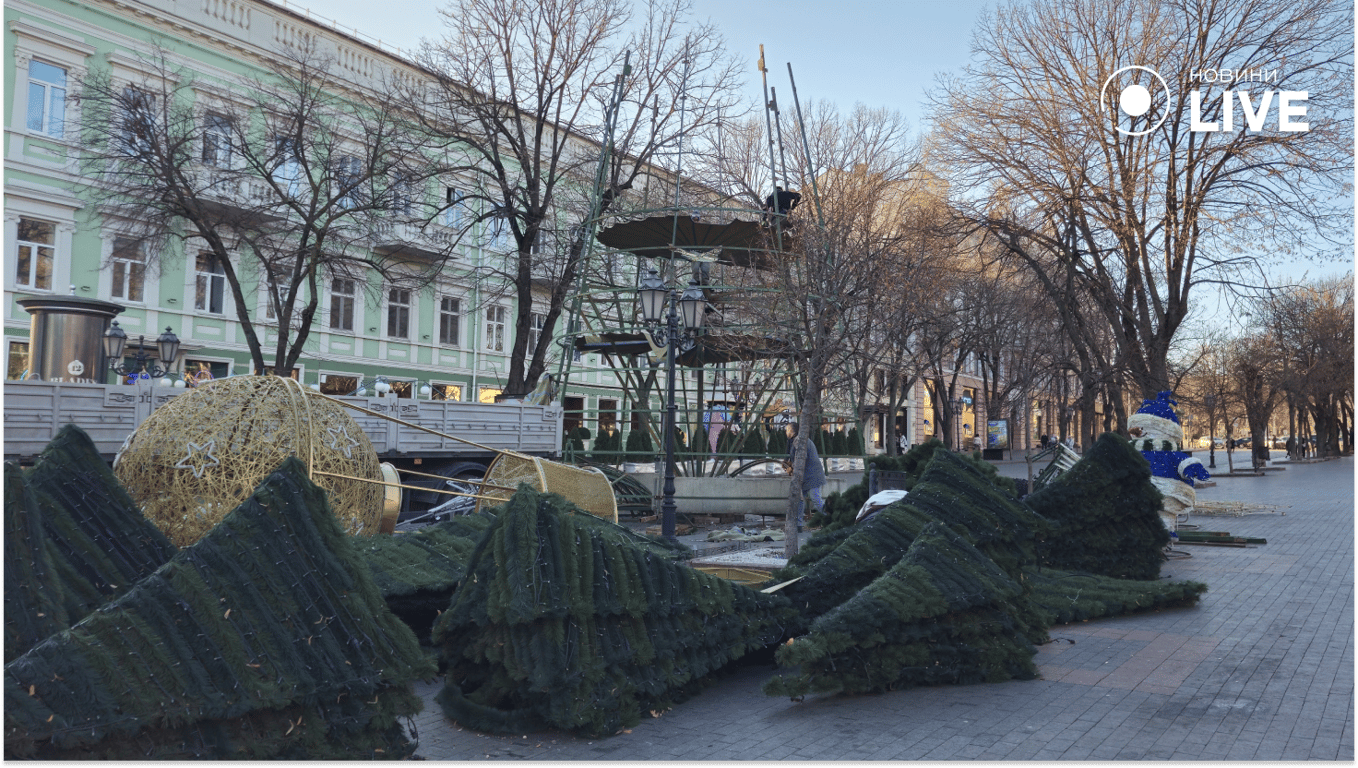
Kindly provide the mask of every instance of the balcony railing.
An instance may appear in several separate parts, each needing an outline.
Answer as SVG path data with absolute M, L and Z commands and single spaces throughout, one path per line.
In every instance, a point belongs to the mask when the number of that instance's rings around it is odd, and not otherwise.
M 391 254 L 399 252 L 428 257 L 441 257 L 450 254 L 457 242 L 456 234 L 451 230 L 432 224 L 421 225 L 405 222 L 386 222 L 378 225 L 374 234 L 374 249 Z

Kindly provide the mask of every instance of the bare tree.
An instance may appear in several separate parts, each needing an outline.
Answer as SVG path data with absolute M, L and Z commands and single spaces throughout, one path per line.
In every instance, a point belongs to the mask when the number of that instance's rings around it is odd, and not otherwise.
M 122 247 L 145 248 L 151 270 L 181 246 L 207 279 L 198 280 L 196 309 L 224 313 L 225 298 L 212 275 L 222 275 L 256 370 L 286 374 L 294 367 L 317 320 L 328 280 L 348 279 L 360 290 L 375 272 L 382 288 L 415 289 L 435 276 L 451 253 L 451 243 L 401 237 L 392 229 L 405 224 L 417 230 L 428 214 L 422 190 L 433 166 L 426 160 L 434 147 L 402 120 L 398 103 L 382 92 L 357 89 L 336 74 L 333 61 L 314 49 L 281 50 L 268 77 L 228 84 L 228 96 L 206 97 L 224 90 L 177 67 L 165 50 L 153 50 L 141 64 L 145 74 L 135 81 L 95 68 L 83 82 L 80 97 L 87 118 L 80 134 L 83 177 L 101 201 L 100 210 L 123 233 Z M 277 327 L 272 360 L 266 353 L 260 325 Z M 250 303 L 255 283 L 268 295 L 261 308 Z
M 1305 238 L 1341 240 L 1349 229 L 1347 203 L 1334 194 L 1352 173 L 1352 7 L 1327 0 L 1244 0 L 1226 5 L 1206 0 L 1062 0 L 1002 7 L 975 36 L 975 63 L 935 93 L 941 150 L 957 170 L 955 182 L 978 191 L 987 201 L 969 206 L 970 217 L 1015 244 L 1027 238 L 1062 256 L 1059 266 L 1076 275 L 1116 333 L 1119 356 L 1136 388 L 1149 397 L 1168 386 L 1167 358 L 1174 337 L 1204 285 L 1247 286 L 1265 251 L 1284 249 Z M 1308 92 L 1307 132 L 1246 128 L 1237 112 L 1237 131 L 1191 131 L 1190 111 L 1201 105 L 1201 120 L 1221 122 L 1222 82 L 1204 82 L 1203 71 L 1254 71 L 1278 76 L 1268 82 L 1233 82 L 1225 85 L 1257 107 L 1279 90 Z M 1118 118 L 1116 106 L 1105 112 L 1104 86 L 1122 66 L 1153 63 L 1175 97 L 1160 102 L 1142 118 Z M 1157 86 L 1139 70 L 1125 84 Z M 1061 274 L 1050 274 L 1043 287 L 1061 289 Z
M 1314 282 L 1279 290 L 1268 304 L 1265 323 L 1276 344 L 1278 377 L 1289 406 L 1290 435 L 1298 436 L 1303 433 L 1297 418 L 1314 425 L 1318 451 L 1324 456 L 1353 451 L 1354 347 L 1353 277 L 1351 273 L 1341 278 Z
M 917 161 L 915 148 L 898 113 L 859 106 L 844 118 L 825 104 L 810 105 L 804 125 L 783 126 L 784 135 L 804 135 L 805 144 L 789 153 L 794 185 L 803 191 L 804 201 L 796 216 L 788 254 L 777 259 L 759 276 L 771 290 L 758 308 L 767 313 L 764 324 L 794 345 L 793 366 L 799 380 L 798 429 L 786 522 L 788 556 L 796 553 L 796 511 L 800 506 L 808 439 L 819 423 L 824 395 L 843 380 L 853 339 L 863 336 L 863 318 L 873 310 L 873 299 L 881 295 L 874 289 L 901 243 L 899 204 L 908 198 Z M 748 178 L 754 160 L 734 164 L 732 176 Z
M 625 0 L 455 0 L 442 10 L 447 29 L 443 40 L 425 45 L 419 61 L 436 77 L 433 91 L 413 91 L 411 101 L 423 105 L 426 129 L 442 136 L 461 159 L 444 170 L 462 186 L 460 204 L 507 238 L 510 252 L 500 273 L 516 296 L 516 330 L 505 386 L 506 394 L 520 395 L 530 390 L 544 371 L 557 322 L 582 266 L 590 221 L 619 206 L 621 197 L 647 175 L 677 170 L 681 147 L 692 147 L 737 109 L 735 69 L 712 25 L 684 26 L 689 0 L 649 0 L 636 19 Z M 528 348 L 536 297 L 543 311 L 535 349 Z M 595 172 L 606 159 L 606 173 L 598 179 Z

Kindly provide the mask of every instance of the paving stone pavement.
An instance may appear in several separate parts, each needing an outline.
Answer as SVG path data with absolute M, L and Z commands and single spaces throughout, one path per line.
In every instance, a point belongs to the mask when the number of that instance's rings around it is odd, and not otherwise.
M 586 739 L 551 731 L 520 737 L 491 736 L 463 729 L 446 719 L 433 699 L 443 681 L 420 685 L 426 708 L 416 719 L 420 757 L 441 760 L 518 759 L 541 760 L 1354 760 L 1354 459 L 1292 465 L 1262 477 L 1229 478 L 1199 492 L 1199 499 L 1280 505 L 1278 513 L 1192 517 L 1202 529 L 1268 539 L 1268 544 L 1246 548 L 1180 547 L 1192 557 L 1166 562 L 1164 576 L 1202 581 L 1211 587 L 1198 606 L 1052 627 L 1053 642 L 1038 649 L 1039 680 L 917 688 L 877 695 L 808 697 L 800 702 L 764 696 L 758 688 L 773 672 L 768 664 L 739 667 L 676 708 L 612 738 Z M 1003 472 L 1020 477 L 1023 464 L 1006 464 Z

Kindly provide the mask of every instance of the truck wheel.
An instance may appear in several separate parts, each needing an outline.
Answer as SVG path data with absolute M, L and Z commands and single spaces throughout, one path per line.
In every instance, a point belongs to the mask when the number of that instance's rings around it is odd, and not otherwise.
M 427 488 L 475 493 L 479 492 L 479 483 L 485 475 L 485 466 L 474 462 L 458 461 L 437 466 L 428 472 L 448 478 L 443 481 L 425 477 L 412 477 L 407 484 Z M 471 513 L 475 506 L 475 499 L 425 491 L 411 491 L 409 510 L 400 517 L 402 521 L 424 516 L 438 509 L 437 519 L 446 519 L 443 513 L 450 515 Z M 431 518 L 425 522 L 438 522 Z

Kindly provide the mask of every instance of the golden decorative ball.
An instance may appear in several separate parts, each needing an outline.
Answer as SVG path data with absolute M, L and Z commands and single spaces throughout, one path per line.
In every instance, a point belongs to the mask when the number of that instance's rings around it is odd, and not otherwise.
M 365 433 L 340 405 L 309 393 L 295 380 L 273 376 L 239 376 L 207 382 L 176 397 L 153 413 L 128 439 L 114 463 L 115 473 L 145 514 L 178 548 L 193 544 L 245 499 L 287 456 L 297 456 L 310 467 L 313 482 L 326 490 L 332 510 L 349 533 L 366 535 L 377 534 L 382 515 L 383 497 L 382 475 L 375 452 Z

